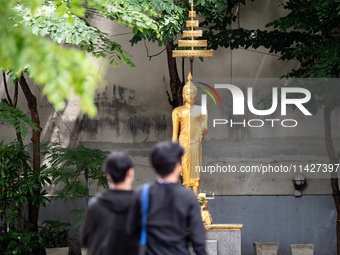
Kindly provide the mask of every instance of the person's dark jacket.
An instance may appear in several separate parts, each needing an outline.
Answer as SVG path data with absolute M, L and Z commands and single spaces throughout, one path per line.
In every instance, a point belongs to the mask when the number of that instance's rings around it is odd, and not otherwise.
M 138 235 L 128 235 L 126 231 L 126 222 L 129 209 L 132 201 L 133 191 L 113 190 L 108 190 L 91 199 L 89 205 L 88 210 L 81 233 L 81 242 L 88 248 L 87 255 L 135 255 L 138 248 Z
M 147 243 L 146 250 L 147 255 L 189 255 L 188 244 L 190 240 L 194 250 L 197 255 L 206 255 L 205 246 L 206 233 L 202 221 L 198 200 L 194 193 L 181 185 L 176 183 L 163 184 L 156 182 L 150 186 L 149 193 L 149 209 L 147 221 Z M 136 233 L 140 234 L 141 228 L 141 190 L 138 190 L 135 194 L 127 225 L 129 233 Z

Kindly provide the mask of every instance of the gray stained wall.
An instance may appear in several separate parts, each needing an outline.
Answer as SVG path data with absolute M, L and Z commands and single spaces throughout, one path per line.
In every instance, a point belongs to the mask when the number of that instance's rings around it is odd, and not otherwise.
M 297 244 L 302 243 L 307 244 L 311 243 L 315 244 L 314 254 L 321 255 L 336 255 L 335 225 L 336 213 L 332 196 L 303 196 L 299 199 L 292 196 L 222 196 L 209 201 L 209 209 L 213 215 L 213 222 L 217 224 L 226 222 L 241 223 L 244 225 L 241 232 L 241 247 L 243 255 L 253 255 L 253 242 L 279 242 L 279 255 L 290 255 L 290 244 Z
M 159 141 L 171 139 L 172 129 L 171 110 L 166 93 L 169 89 L 169 79 L 165 52 L 159 56 L 149 60 L 143 42 L 132 48 L 128 42 L 132 35 L 131 30 L 98 17 L 92 21 L 134 55 L 132 61 L 138 66 L 133 69 L 121 65 L 116 69 L 107 65 L 106 60 L 93 60 L 107 70 L 107 87 L 98 89 L 95 99 L 99 115 L 91 119 L 81 113 L 77 98 L 67 102 L 66 109 L 57 113 L 41 93 L 40 89 L 31 82 L 33 92 L 38 98 L 42 130 L 42 141 L 60 142 L 67 146 L 77 146 L 81 141 L 83 145 L 104 150 L 122 150 L 130 154 L 135 162 L 136 178 L 134 186 L 154 180 L 155 176 L 149 164 L 148 155 L 153 145 Z M 289 243 L 315 243 L 316 254 L 333 254 L 335 245 L 335 211 L 331 195 L 330 181 L 326 175 L 318 176 L 307 174 L 307 185 L 303 191 L 303 197 L 295 199 L 292 181 L 297 173 L 262 175 L 257 173 L 237 174 L 202 173 L 201 190 L 218 195 L 215 200 L 211 200 L 209 207 L 215 223 L 243 223 L 242 238 L 243 254 L 251 254 L 252 241 L 280 241 L 280 254 L 288 254 Z M 270 118 L 294 119 L 299 122 L 298 126 L 293 128 L 266 125 L 260 128 L 222 125 L 213 128 L 213 118 L 239 121 L 257 119 L 265 121 L 265 117 L 251 114 L 247 108 L 243 116 L 232 116 L 232 101 L 230 92 L 219 90 L 224 106 L 215 106 L 208 96 L 209 130 L 203 145 L 203 166 L 227 165 L 231 164 L 237 167 L 248 166 L 291 164 L 298 166 L 302 164 L 324 163 L 328 161 L 324 142 L 322 113 L 311 117 L 306 117 L 298 110 L 289 109 L 286 117 L 280 115 L 280 107 Z M 270 54 L 264 49 L 260 48 L 256 50 L 244 50 L 217 49 L 212 58 L 194 62 L 194 82 L 204 82 L 213 85 L 217 83 L 233 84 L 239 86 L 246 96 L 247 87 L 254 87 L 254 103 L 270 92 L 271 88 L 278 85 L 271 78 L 279 78 L 298 64 L 294 62 L 281 62 L 276 55 Z M 280 1 L 268 1 L 257 3 L 247 3 L 247 7 L 241 7 L 240 26 L 246 28 L 264 28 L 265 24 L 282 14 L 280 9 L 276 8 Z M 334 146 L 340 149 L 340 113 L 338 109 L 332 115 Z M 12 128 L 0 121 L 0 139 L 8 142 L 16 137 Z M 43 210 L 42 218 L 58 217 L 51 208 L 56 208 L 60 205 L 54 202 Z M 150 54 L 155 54 L 163 49 L 146 41 Z M 20 107 L 28 114 L 23 95 L 19 94 Z M 100 191 L 94 183 L 90 191 L 92 195 Z M 0 98 L 6 96 L 1 80 L 0 89 Z M 47 186 L 48 191 L 51 196 L 56 187 Z M 185 77 L 189 69 L 189 64 L 186 60 Z M 61 209 L 59 216 L 68 212 Z M 200 104 L 200 94 L 196 100 Z M 25 143 L 31 143 L 28 137 Z

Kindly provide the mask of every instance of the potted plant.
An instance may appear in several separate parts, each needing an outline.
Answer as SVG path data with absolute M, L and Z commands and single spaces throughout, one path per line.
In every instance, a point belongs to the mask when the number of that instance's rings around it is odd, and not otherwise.
M 69 231 L 68 227 L 72 226 L 71 225 L 70 223 L 66 222 L 61 222 L 58 220 L 46 220 L 42 223 L 43 225 L 39 233 L 41 242 L 46 248 L 46 254 L 48 255 L 67 254 L 68 250 L 69 242 Z
M 254 254 L 257 255 L 265 254 L 272 255 L 276 255 L 278 254 L 279 244 L 278 242 L 253 242 Z
M 313 255 L 314 253 L 314 244 L 290 244 L 291 254 L 294 255 L 304 254 L 305 255 Z

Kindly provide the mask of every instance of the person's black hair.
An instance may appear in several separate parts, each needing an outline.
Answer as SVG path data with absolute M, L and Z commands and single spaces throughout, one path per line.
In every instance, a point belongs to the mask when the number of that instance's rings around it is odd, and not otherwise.
M 161 142 L 155 145 L 152 151 L 151 156 L 151 161 L 152 165 L 157 173 L 162 177 L 164 177 L 172 173 L 174 170 L 176 163 L 182 162 L 181 161 L 181 157 L 182 157 L 184 153 L 184 149 L 176 142 L 164 141 L 166 142 Z
M 113 151 L 108 155 L 104 164 L 103 171 L 110 175 L 111 178 L 113 183 L 119 183 L 124 181 L 126 177 L 127 172 L 133 165 L 131 158 L 123 152 Z

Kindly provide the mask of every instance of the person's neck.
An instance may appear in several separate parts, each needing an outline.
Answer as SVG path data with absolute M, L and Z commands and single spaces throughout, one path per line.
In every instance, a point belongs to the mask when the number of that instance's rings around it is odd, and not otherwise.
M 123 182 L 119 183 L 115 183 L 117 184 L 111 183 L 110 182 L 109 188 L 112 190 L 121 190 L 130 191 L 132 189 L 131 184 Z
M 165 177 L 159 177 L 162 179 L 166 182 L 171 183 L 177 183 L 178 181 L 178 176 L 174 175 L 170 174 L 172 175 L 169 175 Z

